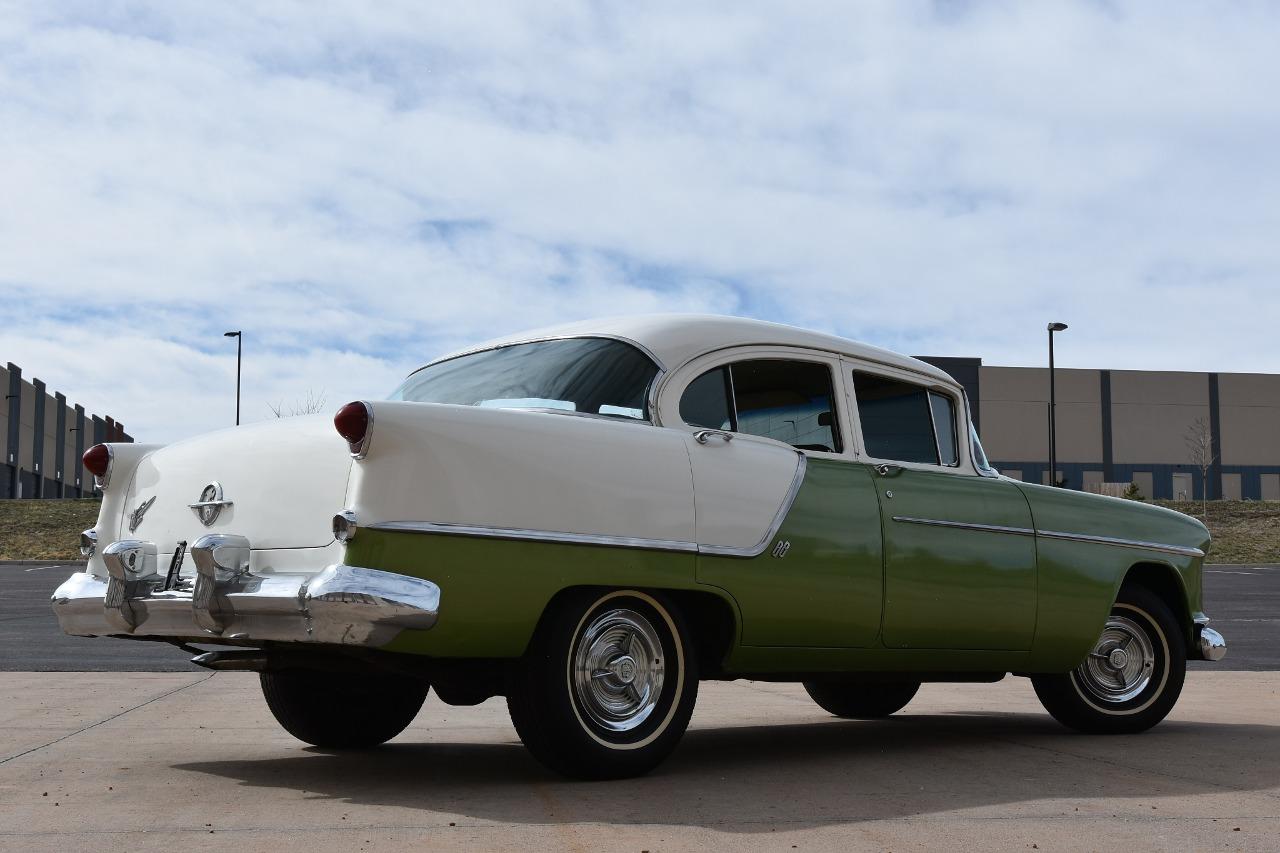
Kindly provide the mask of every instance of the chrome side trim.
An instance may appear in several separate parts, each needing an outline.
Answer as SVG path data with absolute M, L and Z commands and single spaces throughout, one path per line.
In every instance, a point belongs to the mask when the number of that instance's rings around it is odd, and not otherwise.
M 1181 556 L 1198 557 L 1205 557 L 1204 552 L 1197 548 L 1160 543 L 1103 536 L 1071 533 L 1055 531 L 1037 530 L 1036 535 L 1043 538 L 1083 542 L 1097 544 L 1103 544 L 1168 553 Z
M 892 516 L 895 522 L 1019 535 L 1033 535 L 1044 538 L 1100 544 L 1163 552 L 1182 556 L 1203 557 L 1204 552 L 1196 548 L 1159 543 L 1102 536 L 1035 529 L 900 516 Z
M 960 529 L 1016 535 L 1036 535 L 1036 530 L 1027 528 L 941 520 L 902 516 L 892 516 L 895 522 Z
M 754 558 L 763 553 L 775 537 L 790 511 L 803 483 L 807 470 L 807 458 L 803 452 L 797 451 L 798 461 L 794 477 L 777 513 L 765 535 L 756 545 L 749 548 L 740 548 L 727 546 L 697 545 L 698 553 L 707 555 Z
M 447 523 L 412 521 L 394 521 L 368 524 L 365 529 L 408 533 L 453 535 L 512 540 L 587 545 L 684 552 L 696 552 L 700 547 L 694 542 L 652 539 L 606 535 L 477 526 Z

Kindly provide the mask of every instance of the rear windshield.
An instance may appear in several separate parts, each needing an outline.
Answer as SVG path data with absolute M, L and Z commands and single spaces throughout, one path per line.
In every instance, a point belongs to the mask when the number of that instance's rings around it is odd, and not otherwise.
M 647 394 L 660 368 L 638 348 L 621 341 L 598 338 L 575 338 L 512 345 L 465 355 L 425 367 L 408 377 L 389 398 L 393 400 L 455 404 L 488 407 L 550 410 L 648 421 Z

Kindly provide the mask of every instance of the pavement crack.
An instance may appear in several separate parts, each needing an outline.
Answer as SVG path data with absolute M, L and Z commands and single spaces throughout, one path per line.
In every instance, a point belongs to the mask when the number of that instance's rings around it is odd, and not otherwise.
M 134 711 L 147 706 L 189 688 L 205 683 L 218 673 L 211 673 L 197 681 L 191 682 L 165 692 L 145 701 L 50 741 L 15 754 L 0 759 L 0 765 L 54 745 L 117 719 Z

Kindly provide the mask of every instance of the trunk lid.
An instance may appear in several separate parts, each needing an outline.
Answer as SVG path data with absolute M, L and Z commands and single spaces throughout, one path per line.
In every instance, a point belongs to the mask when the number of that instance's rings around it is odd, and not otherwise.
M 352 461 L 345 443 L 326 416 L 304 416 L 239 427 L 206 434 L 159 449 L 140 461 L 130 482 L 117 536 L 153 541 L 161 554 L 172 551 L 177 541 L 191 543 L 207 533 L 232 533 L 247 537 L 253 549 L 305 548 L 323 546 L 333 541 L 331 522 L 333 515 L 343 508 Z M 215 483 L 221 490 L 221 499 L 231 503 L 208 510 L 204 520 L 190 504 L 209 499 Z M 138 509 L 152 498 L 132 532 L 129 528 Z

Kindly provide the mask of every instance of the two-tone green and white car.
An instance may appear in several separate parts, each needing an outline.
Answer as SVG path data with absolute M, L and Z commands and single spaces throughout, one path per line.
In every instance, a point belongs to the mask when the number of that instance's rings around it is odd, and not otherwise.
M 304 741 L 327 747 L 370 747 L 394 737 L 411 722 L 429 692 L 456 706 L 505 695 L 517 732 L 538 760 L 565 774 L 597 778 L 643 774 L 672 751 L 687 726 L 701 679 L 801 681 L 819 707 L 844 718 L 881 718 L 906 706 L 923 681 L 996 681 L 1011 673 L 1030 677 L 1048 712 L 1070 727 L 1097 733 L 1138 732 L 1160 722 L 1179 696 L 1188 658 L 1219 659 L 1226 646 L 1201 612 L 1201 570 L 1209 536 L 1199 521 L 1143 504 L 1011 481 L 991 470 L 972 427 L 963 390 L 948 374 L 920 361 L 843 339 L 773 324 L 723 317 L 657 316 L 590 322 L 505 339 L 436 360 L 409 376 L 387 401 L 348 403 L 333 418 L 298 418 L 222 431 L 164 447 L 123 444 L 94 447 L 85 458 L 104 490 L 100 519 L 83 538 L 89 564 L 54 593 L 54 608 L 65 632 L 229 647 L 195 657 L 205 667 L 259 671 L 267 703 L 283 727 Z

